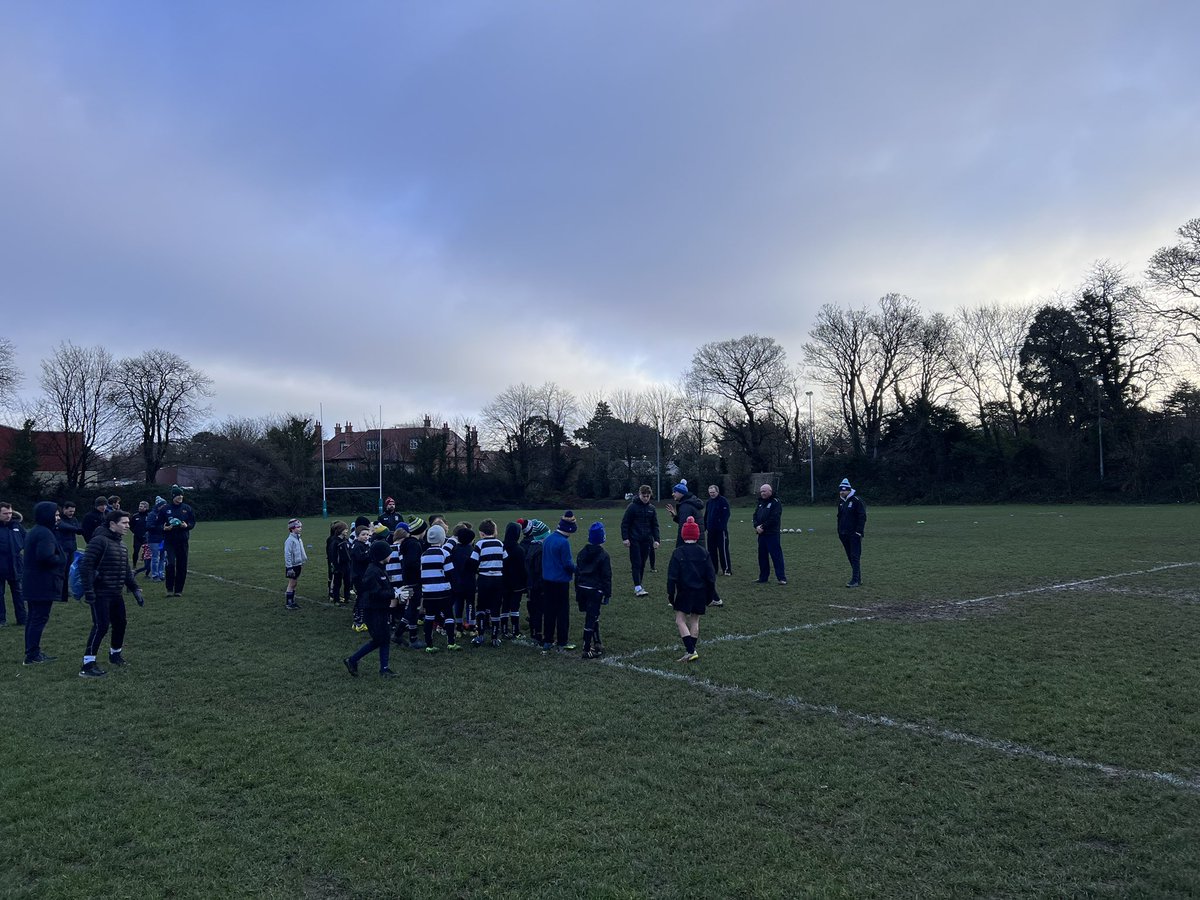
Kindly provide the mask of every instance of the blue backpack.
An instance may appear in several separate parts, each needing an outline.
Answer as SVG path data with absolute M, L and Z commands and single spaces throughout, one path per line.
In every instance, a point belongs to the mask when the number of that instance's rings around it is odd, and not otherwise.
M 81 562 L 84 554 L 80 551 L 76 550 L 71 564 L 69 570 L 69 589 L 72 596 L 77 600 L 82 599 L 85 593 L 82 579 L 81 566 Z

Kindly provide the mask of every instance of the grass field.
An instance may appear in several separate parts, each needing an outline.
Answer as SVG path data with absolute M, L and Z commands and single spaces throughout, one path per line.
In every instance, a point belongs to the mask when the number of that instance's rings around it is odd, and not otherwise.
M 665 594 L 666 543 L 647 599 L 633 598 L 615 510 L 605 511 L 616 595 L 601 617 L 608 657 L 602 663 L 516 644 L 432 656 L 396 649 L 391 682 L 376 678 L 373 656 L 351 680 L 339 662 L 359 644 L 346 611 L 323 604 L 325 522 L 307 520 L 311 560 L 300 583 L 301 612 L 284 612 L 282 598 L 283 522 L 200 523 L 193 536 L 189 586 L 180 600 L 148 585 L 146 608 L 131 607 L 126 669 L 94 682 L 75 677 L 89 622 L 83 603 L 56 604 L 43 644 L 59 661 L 43 667 L 21 667 L 21 629 L 0 629 L 0 894 L 6 897 L 678 897 L 1199 896 L 1200 872 L 1200 508 L 1009 507 L 872 509 L 864 550 L 864 588 L 851 591 L 831 509 L 785 509 L 788 586 L 758 585 L 749 510 L 733 510 L 734 577 L 719 579 L 726 606 L 703 617 L 699 661 L 685 668 Z M 580 511 L 576 551 L 596 513 Z M 583 619 L 572 606 L 572 633 L 577 641 Z

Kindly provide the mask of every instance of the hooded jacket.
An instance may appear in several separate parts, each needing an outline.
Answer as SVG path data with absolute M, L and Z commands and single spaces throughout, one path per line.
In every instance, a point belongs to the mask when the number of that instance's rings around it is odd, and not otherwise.
M 503 576 L 505 590 L 509 592 L 518 592 L 526 590 L 528 586 L 528 575 L 525 549 L 521 542 L 522 529 L 516 522 L 510 522 L 506 527 L 504 538 L 504 545 L 507 555 L 503 563 Z
M 34 508 L 35 525 L 28 535 L 25 546 L 22 585 L 24 599 L 28 602 L 47 602 L 61 599 L 67 559 L 54 530 L 57 504 L 52 501 L 40 501 Z
M 682 535 L 682 525 L 687 522 L 688 517 L 692 517 L 699 526 L 702 537 L 705 531 L 704 504 L 696 494 L 688 492 L 676 505 L 676 511 L 672 518 L 679 526 L 677 536 L 677 543 L 681 545 L 684 543 Z
M 588 588 L 599 591 L 604 598 L 610 598 L 612 594 L 612 576 L 611 561 L 609 555 L 602 545 L 589 543 L 579 551 L 576 560 L 575 582 L 577 587 Z
M 85 550 L 80 563 L 80 573 L 84 589 L 85 600 L 90 603 L 95 602 L 98 595 L 108 598 L 121 597 L 123 586 L 135 593 L 138 589 L 130 563 L 128 552 L 120 536 L 106 525 L 103 529 L 98 529 Z
M 385 610 L 392 605 L 395 595 L 386 571 L 386 561 L 392 550 L 391 545 L 384 541 L 375 541 L 370 544 L 368 551 L 368 563 L 359 582 L 360 601 L 367 610 Z
M 26 532 L 20 522 L 15 517 L 6 524 L 0 526 L 0 575 L 7 577 L 20 577 L 22 569 L 22 552 L 24 545 Z

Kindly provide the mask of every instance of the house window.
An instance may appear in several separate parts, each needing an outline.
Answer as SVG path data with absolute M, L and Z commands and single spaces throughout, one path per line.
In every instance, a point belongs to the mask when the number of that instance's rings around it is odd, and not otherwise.
M 340 441 L 339 452 L 344 452 L 347 448 L 347 441 Z
M 366 447 L 367 451 L 372 452 L 377 452 L 379 449 L 379 444 L 378 440 L 368 439 L 366 442 Z
M 346 462 L 346 471 L 354 471 L 357 465 L 353 462 Z
M 414 451 L 418 449 L 420 442 L 418 438 L 411 438 L 409 442 L 409 449 Z

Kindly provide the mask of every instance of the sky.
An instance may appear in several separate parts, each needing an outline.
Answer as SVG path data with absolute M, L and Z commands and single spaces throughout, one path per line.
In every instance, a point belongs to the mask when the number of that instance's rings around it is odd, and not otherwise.
M 1176 228 L 1200 213 L 1200 2 L 780 2 L 696 0 L 233 2 L 0 0 L 0 335 L 14 342 L 27 398 L 37 395 L 40 363 L 64 338 L 127 358 L 157 346 L 177 353 L 213 378 L 212 418 L 299 413 L 358 424 L 472 416 L 509 384 L 555 382 L 581 396 L 676 380 L 701 344 L 755 332 L 776 338 L 797 364 L 820 305 L 867 306 L 889 291 L 910 295 L 928 312 L 995 301 L 1027 304 L 1077 285 L 1094 261 L 1107 258 L 1139 277 L 1152 250 L 1174 242 Z

